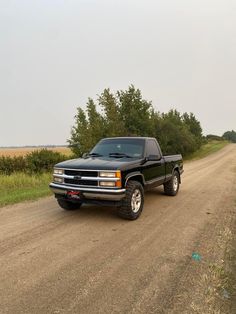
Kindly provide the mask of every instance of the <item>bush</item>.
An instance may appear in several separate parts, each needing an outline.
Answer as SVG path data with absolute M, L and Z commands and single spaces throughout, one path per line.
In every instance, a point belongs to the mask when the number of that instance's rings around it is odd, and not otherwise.
M 223 139 L 223 137 L 217 135 L 211 134 L 210 134 L 206 136 L 206 139 L 209 141 L 214 140 L 218 141 L 222 141 Z
M 0 173 L 4 174 L 9 175 L 14 172 L 23 171 L 27 170 L 27 166 L 25 158 L 21 156 L 17 157 L 9 157 L 1 156 L 0 159 Z
M 42 149 L 42 150 L 33 151 L 33 152 L 27 154 L 25 158 L 27 166 L 27 171 L 30 172 L 35 173 L 39 173 L 47 171 L 51 171 L 54 165 L 69 158 L 58 152 L 51 151 L 46 149 Z
M 53 166 L 59 162 L 60 162 L 70 158 L 60 153 L 45 149 L 34 151 L 29 153 L 24 157 L 21 156 L 17 157 L 6 157 L 4 156 L 0 157 L 0 173 L 3 174 L 9 175 L 16 172 L 35 173 L 40 173 L 45 172 L 52 171 Z

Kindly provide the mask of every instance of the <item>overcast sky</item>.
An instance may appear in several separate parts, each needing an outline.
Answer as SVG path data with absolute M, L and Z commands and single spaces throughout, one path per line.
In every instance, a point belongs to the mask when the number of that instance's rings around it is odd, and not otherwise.
M 158 111 L 165 112 L 174 107 L 181 112 L 193 112 L 200 121 L 205 134 L 211 133 L 220 135 L 227 130 L 236 129 L 236 0 L 74 0 L 14 0 L 0 0 L 0 146 L 52 144 L 65 144 L 69 136 L 77 105 L 84 108 L 88 97 L 94 98 L 105 88 L 109 87 L 114 91 L 127 88 L 131 84 L 140 89 L 147 100 L 151 100 Z

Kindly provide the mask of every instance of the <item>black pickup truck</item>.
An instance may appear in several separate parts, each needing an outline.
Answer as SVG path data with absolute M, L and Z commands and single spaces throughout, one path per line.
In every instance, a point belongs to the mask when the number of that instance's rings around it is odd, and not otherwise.
M 128 219 L 133 220 L 138 218 L 142 211 L 144 203 L 144 191 L 164 184 L 164 190 L 167 195 L 175 196 L 178 192 L 181 181 L 181 175 L 183 172 L 183 161 L 181 155 L 177 155 L 163 156 L 159 145 L 155 138 L 141 137 L 115 137 L 102 139 L 88 154 L 84 154 L 82 158 L 65 161 L 55 165 L 53 176 L 53 182 L 49 185 L 57 199 L 58 203 L 63 209 L 72 210 L 79 208 L 84 203 L 91 203 L 105 205 L 116 205 L 119 216 Z

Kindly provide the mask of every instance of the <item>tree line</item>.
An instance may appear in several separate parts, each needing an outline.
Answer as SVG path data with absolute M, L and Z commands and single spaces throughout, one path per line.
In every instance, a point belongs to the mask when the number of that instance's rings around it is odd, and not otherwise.
M 180 153 L 185 156 L 199 149 L 203 142 L 202 128 L 200 123 L 193 113 L 187 113 L 182 114 L 174 109 L 171 110 L 166 113 L 161 113 L 155 110 L 151 102 L 143 98 L 142 93 L 132 85 L 126 90 L 118 91 L 114 93 L 109 89 L 105 89 L 98 97 L 96 101 L 90 98 L 88 99 L 85 110 L 80 107 L 77 108 L 77 112 L 75 118 L 75 123 L 71 131 L 71 135 L 68 141 L 69 145 L 76 156 L 82 156 L 83 153 L 90 151 L 93 146 L 102 138 L 106 137 L 125 136 L 146 136 L 155 137 L 159 142 L 164 154 L 171 154 Z
M 228 131 L 223 134 L 223 137 L 224 139 L 234 143 L 236 143 L 236 133 L 233 129 L 232 131 Z

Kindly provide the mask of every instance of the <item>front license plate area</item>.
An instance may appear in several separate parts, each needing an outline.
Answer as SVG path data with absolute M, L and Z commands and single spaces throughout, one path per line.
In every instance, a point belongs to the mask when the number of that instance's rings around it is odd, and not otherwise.
M 71 199 L 78 200 L 82 199 L 81 198 L 80 192 L 78 191 L 68 191 L 67 193 L 67 197 Z

